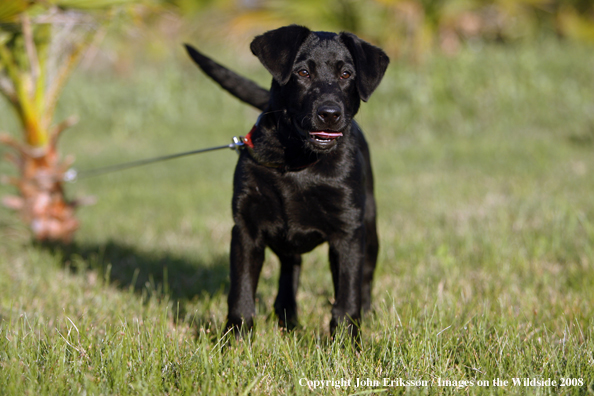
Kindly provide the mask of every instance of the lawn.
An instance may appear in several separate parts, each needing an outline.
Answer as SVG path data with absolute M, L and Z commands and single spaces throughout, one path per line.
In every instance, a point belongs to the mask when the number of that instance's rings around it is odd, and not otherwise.
M 240 343 L 223 336 L 228 284 L 231 182 L 236 155 L 229 149 L 78 181 L 67 188 L 71 197 L 95 196 L 97 204 L 80 209 L 81 228 L 71 248 L 31 245 L 26 228 L 7 209 L 0 209 L 0 395 L 104 394 L 109 395 L 173 394 L 238 395 L 315 394 L 594 394 L 594 55 L 593 48 L 547 40 L 532 45 L 490 45 L 469 47 L 456 57 L 433 56 L 418 65 L 394 60 L 381 86 L 357 116 L 372 149 L 379 212 L 380 254 L 374 285 L 374 310 L 364 317 L 362 347 L 357 353 L 340 335 L 333 343 L 328 333 L 333 290 L 325 246 L 305 256 L 299 293 L 300 327 L 290 334 L 279 330 L 272 309 L 280 265 L 269 253 L 259 284 L 255 336 Z M 96 69 L 77 72 L 60 102 L 59 115 L 79 114 L 81 121 L 63 136 L 61 151 L 75 154 L 79 170 L 231 142 L 231 136 L 247 134 L 258 113 L 232 98 L 200 74 L 185 57 L 181 47 L 169 62 L 146 62 L 131 69 Z M 219 59 L 266 85 L 267 75 L 256 63 L 221 52 Z M 17 131 L 14 119 L 3 102 L 0 108 L 0 130 Z M 1 162 L 0 173 L 12 173 L 7 163 Z M 0 186 L 0 196 L 12 192 L 9 186 Z

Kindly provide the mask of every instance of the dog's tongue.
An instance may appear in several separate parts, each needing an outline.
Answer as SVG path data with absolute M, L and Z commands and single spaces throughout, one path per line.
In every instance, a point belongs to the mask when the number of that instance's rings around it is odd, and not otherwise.
M 333 138 L 335 138 L 343 136 L 344 135 L 340 132 L 335 132 L 315 131 L 310 131 L 310 135 L 318 136 L 319 137 L 328 139 Z

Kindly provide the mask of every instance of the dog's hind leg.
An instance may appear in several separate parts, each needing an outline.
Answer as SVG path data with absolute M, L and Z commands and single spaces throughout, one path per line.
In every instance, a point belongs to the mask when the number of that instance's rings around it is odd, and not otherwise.
M 296 298 L 302 261 L 301 256 L 297 254 L 293 255 L 280 254 L 275 252 L 279 258 L 281 265 L 278 294 L 274 303 L 275 312 L 279 320 L 279 325 L 291 330 L 298 325 L 297 303 Z
M 190 45 L 185 44 L 185 48 L 192 59 L 204 72 L 224 89 L 239 99 L 263 111 L 267 106 L 269 101 L 270 95 L 269 91 L 261 87 L 254 82 L 237 74 L 207 57 Z

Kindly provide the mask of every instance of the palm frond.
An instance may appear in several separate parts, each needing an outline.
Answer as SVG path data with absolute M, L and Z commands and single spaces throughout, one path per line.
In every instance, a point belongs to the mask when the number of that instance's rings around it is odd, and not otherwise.
M 26 0 L 3 0 L 0 4 L 0 29 L 2 24 L 18 22 L 19 15 L 30 7 L 30 2 Z
M 56 3 L 59 6 L 63 8 L 67 8 L 83 10 L 98 10 L 110 8 L 116 6 L 129 5 L 140 2 L 137 0 L 57 0 Z

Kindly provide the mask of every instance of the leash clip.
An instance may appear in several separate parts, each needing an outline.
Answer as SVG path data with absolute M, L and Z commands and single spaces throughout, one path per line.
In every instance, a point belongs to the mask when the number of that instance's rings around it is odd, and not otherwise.
M 245 145 L 244 137 L 242 136 L 234 136 L 232 139 L 233 143 L 231 145 L 230 143 L 230 148 L 235 151 L 238 155 L 240 154 L 240 150 L 244 148 L 246 144 Z

